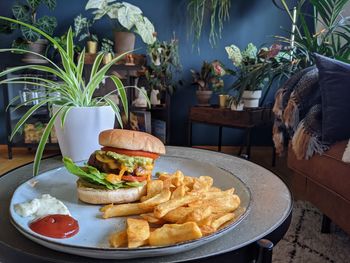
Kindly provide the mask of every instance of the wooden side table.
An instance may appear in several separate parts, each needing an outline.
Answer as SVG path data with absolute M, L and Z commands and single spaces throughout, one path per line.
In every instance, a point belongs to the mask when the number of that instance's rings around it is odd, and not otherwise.
M 241 156 L 245 145 L 246 149 L 246 159 L 250 159 L 251 149 L 251 130 L 256 127 L 267 124 L 271 123 L 273 118 L 272 112 L 272 108 L 256 108 L 246 109 L 242 111 L 234 111 L 229 109 L 213 107 L 199 107 L 195 106 L 190 108 L 188 122 L 188 145 L 192 147 L 192 125 L 194 122 L 198 123 L 202 123 L 210 125 L 214 125 L 219 127 L 218 147 L 218 151 L 221 151 L 222 141 L 222 128 L 226 127 L 244 129 L 245 133 L 246 143 L 241 145 L 238 155 Z M 273 148 L 273 153 L 272 164 L 274 167 L 275 161 L 275 152 Z

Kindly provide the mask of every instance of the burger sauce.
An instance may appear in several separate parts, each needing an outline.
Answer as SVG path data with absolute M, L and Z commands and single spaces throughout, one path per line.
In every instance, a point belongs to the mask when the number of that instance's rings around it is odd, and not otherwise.
M 77 220 L 68 215 L 56 214 L 52 214 L 38 219 L 29 224 L 30 229 L 37 233 L 48 237 L 55 238 L 68 238 L 73 236 L 79 232 L 79 226 Z

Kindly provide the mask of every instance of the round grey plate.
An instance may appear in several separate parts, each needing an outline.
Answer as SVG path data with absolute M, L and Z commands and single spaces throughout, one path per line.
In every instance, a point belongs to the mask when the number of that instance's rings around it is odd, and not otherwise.
M 174 254 L 186 251 L 202 245 L 214 240 L 220 237 L 237 226 L 249 212 L 250 194 L 248 187 L 239 179 L 230 172 L 213 165 L 207 163 L 181 157 L 163 156 L 157 160 L 154 172 L 163 171 L 171 173 L 180 170 L 186 175 L 197 177 L 203 175 L 207 175 L 214 178 L 214 185 L 224 190 L 234 187 L 236 193 L 241 199 L 241 206 L 238 210 L 237 216 L 234 222 L 213 234 L 200 239 L 181 243 L 172 246 L 158 247 L 143 247 L 135 249 L 121 248 L 115 249 L 109 248 L 108 239 L 109 234 L 117 230 L 121 230 L 125 228 L 125 218 L 120 218 L 102 219 L 99 210 L 100 206 L 86 204 L 79 201 L 76 195 L 76 177 L 67 172 L 64 167 L 45 172 L 34 178 L 20 185 L 16 190 L 13 195 L 10 206 L 10 213 L 12 224 L 24 235 L 28 238 L 44 246 L 58 251 L 95 258 L 119 259 L 160 256 Z M 78 234 L 68 239 L 55 239 L 39 235 L 31 230 L 28 226 L 32 218 L 21 218 L 14 210 L 14 204 L 28 201 L 38 197 L 47 192 L 65 203 L 74 218 L 78 220 L 80 226 L 80 230 Z M 36 181 L 35 187 L 32 186 L 34 181 Z

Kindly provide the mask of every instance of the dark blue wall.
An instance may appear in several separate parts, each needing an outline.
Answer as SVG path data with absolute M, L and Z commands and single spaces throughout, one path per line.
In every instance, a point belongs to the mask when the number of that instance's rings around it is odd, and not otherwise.
M 161 40 L 169 40 L 174 32 L 178 35 L 180 46 L 180 57 L 183 67 L 181 78 L 185 81 L 185 85 L 179 88 L 172 98 L 171 114 L 172 118 L 172 144 L 180 145 L 186 143 L 186 123 L 189 106 L 195 105 L 195 88 L 190 86 L 191 79 L 190 68 L 198 69 L 202 61 L 218 59 L 228 66 L 232 65 L 227 58 L 224 46 L 234 43 L 240 47 L 244 47 L 250 42 L 260 45 L 266 43 L 271 44 L 273 40 L 272 35 L 282 34 L 281 27 L 290 29 L 290 23 L 285 13 L 274 7 L 271 0 L 233 0 L 231 9 L 229 22 L 225 24 L 221 40 L 216 48 L 212 48 L 207 41 L 208 24 L 206 25 L 200 47 L 201 51 L 199 55 L 196 50 L 192 50 L 192 40 L 187 38 L 186 6 L 187 0 L 129 0 L 129 2 L 140 7 L 146 16 L 152 21 Z M 57 0 L 58 4 L 56 10 L 51 13 L 57 17 L 58 23 L 57 34 L 63 33 L 68 26 L 72 24 L 74 17 L 80 13 L 87 14 L 84 9 L 86 1 L 78 0 Z M 217 141 L 217 128 L 203 125 L 194 125 L 193 144 L 215 145 Z M 236 144 L 242 139 L 242 133 L 231 129 L 224 129 L 223 142 L 226 146 Z M 103 36 L 112 37 L 112 29 L 108 20 L 100 20 L 95 25 L 96 32 Z M 260 130 L 254 133 L 254 142 L 260 144 L 266 144 L 270 142 L 270 130 Z M 11 16 L 11 6 L 14 1 L 6 0 L 0 0 L 0 15 Z M 1 93 L 0 98 L 0 143 L 4 143 L 4 115 L 3 102 Z M 1 35 L 0 48 L 9 47 L 16 34 L 10 35 Z M 139 53 L 145 52 L 145 45 L 138 38 L 136 46 L 143 49 Z M 6 61 L 6 57 L 1 56 L 0 65 Z M 273 97 L 273 90 L 267 102 L 271 102 Z M 43 8 L 40 14 L 47 13 L 47 9 Z M 229 79 L 226 84 L 229 85 Z

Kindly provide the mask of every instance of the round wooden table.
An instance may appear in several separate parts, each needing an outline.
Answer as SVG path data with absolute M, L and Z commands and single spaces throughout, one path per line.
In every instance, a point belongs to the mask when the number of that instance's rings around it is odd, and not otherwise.
M 114 260 L 118 262 L 169 262 L 194 261 L 211 262 L 215 260 L 222 262 L 248 262 L 259 257 L 264 262 L 269 262 L 271 257 L 272 245 L 281 240 L 290 225 L 292 206 L 291 194 L 287 187 L 275 174 L 260 166 L 246 160 L 229 155 L 210 151 L 191 148 L 168 146 L 167 155 L 191 159 L 209 163 L 223 169 L 231 172 L 239 178 L 249 187 L 251 194 L 250 210 L 246 218 L 235 228 L 223 236 L 209 243 L 186 252 L 174 255 L 149 258 L 121 260 Z M 0 177 L 0 254 L 0 262 L 80 262 L 112 262 L 105 260 L 88 258 L 54 251 L 39 245 L 21 235 L 10 223 L 9 214 L 9 204 L 14 190 L 22 183 L 30 178 L 32 173 L 32 164 L 14 170 Z M 45 171 L 62 166 L 61 157 L 54 157 L 42 161 L 40 170 Z M 270 242 L 261 239 L 268 239 Z

